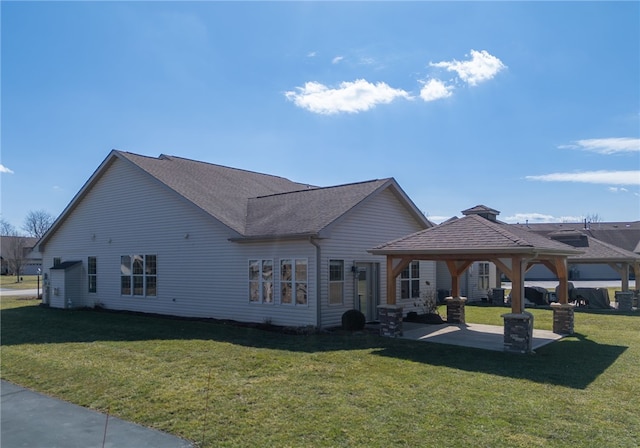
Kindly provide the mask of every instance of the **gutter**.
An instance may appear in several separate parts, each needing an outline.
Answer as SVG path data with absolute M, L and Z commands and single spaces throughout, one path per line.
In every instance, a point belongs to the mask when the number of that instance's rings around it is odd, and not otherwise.
M 318 330 L 320 330 L 322 322 L 321 319 L 321 297 L 320 293 L 321 279 L 321 248 L 318 242 L 314 238 L 310 236 L 308 241 L 316 248 L 316 325 Z

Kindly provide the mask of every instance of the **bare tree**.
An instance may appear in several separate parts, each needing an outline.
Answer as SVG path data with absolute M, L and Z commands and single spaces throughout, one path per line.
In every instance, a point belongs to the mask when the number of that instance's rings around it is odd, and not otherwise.
M 0 231 L 2 234 L 2 240 L 0 244 L 2 245 L 2 254 L 3 258 L 7 263 L 8 272 L 14 273 L 19 281 L 21 272 L 25 261 L 27 250 L 27 238 L 19 233 L 15 227 L 3 219 L 0 219 Z
M 586 221 L 590 223 L 598 223 L 603 221 L 602 217 L 598 216 L 600 215 L 596 213 L 592 213 L 585 216 Z
M 54 218 L 51 214 L 44 210 L 38 210 L 34 211 L 30 211 L 27 215 L 24 222 L 23 228 L 29 235 L 40 239 L 52 225 L 54 221 Z

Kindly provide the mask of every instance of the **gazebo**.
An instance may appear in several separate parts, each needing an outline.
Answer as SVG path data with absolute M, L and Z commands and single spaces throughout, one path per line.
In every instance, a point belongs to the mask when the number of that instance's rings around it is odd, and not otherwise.
M 559 282 L 558 303 L 553 305 L 554 315 L 553 331 L 562 334 L 573 334 L 574 315 L 572 306 L 568 304 L 568 279 L 567 258 L 581 254 L 581 250 L 535 233 L 495 221 L 495 213 L 482 215 L 471 212 L 465 216 L 375 247 L 368 252 L 378 255 L 385 255 L 387 271 L 386 304 L 379 307 L 382 335 L 397 336 L 402 333 L 402 307 L 396 304 L 396 279 L 412 260 L 444 261 L 452 278 L 451 297 L 447 297 L 447 322 L 465 323 L 464 307 L 466 299 L 460 296 L 460 277 L 474 261 L 488 261 L 493 263 L 512 280 L 511 313 L 504 314 L 504 350 L 522 353 L 531 352 L 531 340 L 533 328 L 533 315 L 524 310 L 524 273 L 532 264 L 542 263 L 555 274 Z

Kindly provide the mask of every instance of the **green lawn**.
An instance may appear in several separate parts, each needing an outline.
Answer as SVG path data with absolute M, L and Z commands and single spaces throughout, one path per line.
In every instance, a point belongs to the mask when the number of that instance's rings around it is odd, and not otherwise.
M 2 298 L 2 378 L 66 400 L 181 436 L 207 447 L 441 447 L 640 447 L 640 315 L 617 315 L 613 313 L 576 313 L 576 335 L 542 348 L 535 355 L 517 355 L 420 342 L 384 338 L 371 334 L 330 334 L 295 336 L 210 322 L 191 321 L 118 313 L 46 309 L 30 301 Z M 466 311 L 468 322 L 501 325 L 505 308 L 469 306 Z M 534 309 L 536 328 L 552 329 L 551 311 Z
M 36 275 L 24 275 L 20 277 L 23 281 L 19 281 L 19 278 L 13 275 L 10 276 L 6 275 L 2 275 L 0 278 L 0 287 L 4 288 L 19 289 L 36 289 L 38 284 L 38 280 Z M 42 283 L 43 279 L 41 275 L 39 278 L 40 283 L 40 288 L 42 288 Z

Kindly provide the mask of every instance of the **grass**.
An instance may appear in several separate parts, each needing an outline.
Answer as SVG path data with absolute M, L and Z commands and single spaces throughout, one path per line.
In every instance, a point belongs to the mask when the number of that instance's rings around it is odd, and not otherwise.
M 576 312 L 576 334 L 538 350 L 535 355 L 517 355 L 361 334 L 288 335 L 212 322 L 181 320 L 121 313 L 48 309 L 24 300 L 2 298 L 2 378 L 16 383 L 97 410 L 184 437 L 203 447 L 269 446 L 278 447 L 411 447 L 415 446 L 482 447 L 640 447 L 640 378 L 640 315 Z M 468 306 L 466 312 L 468 322 L 502 325 L 505 308 Z M 551 311 L 532 309 L 536 328 L 552 329 Z
M 0 275 L 0 287 L 4 288 L 17 289 L 36 289 L 38 284 L 37 275 L 25 275 L 21 276 L 22 281 L 18 281 L 18 277 L 11 275 Z M 40 275 L 40 288 L 42 288 L 42 283 L 43 279 Z

